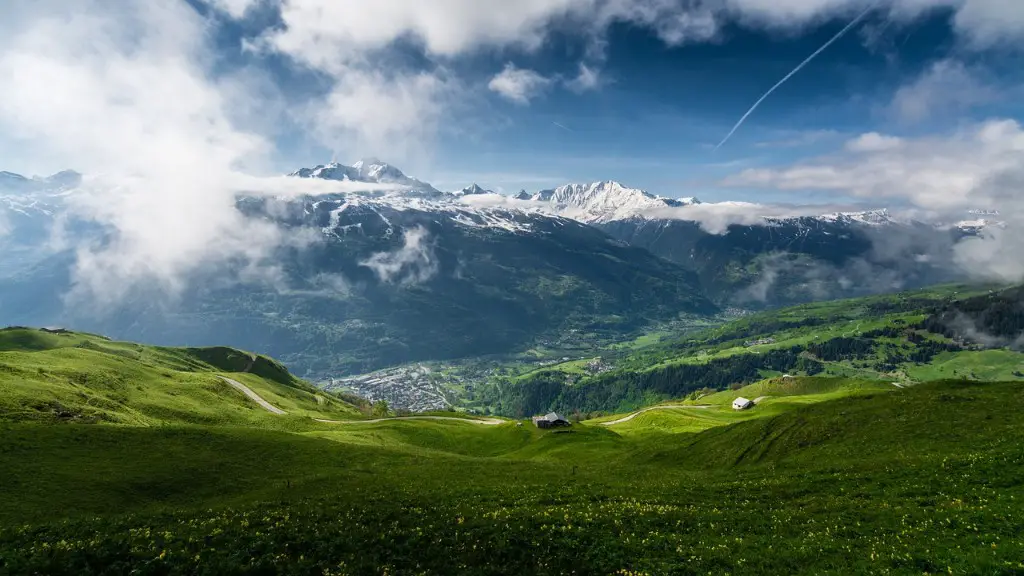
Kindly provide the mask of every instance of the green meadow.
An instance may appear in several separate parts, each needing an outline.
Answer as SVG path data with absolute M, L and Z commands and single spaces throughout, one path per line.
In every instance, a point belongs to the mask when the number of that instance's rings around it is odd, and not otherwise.
M 565 429 L 539 430 L 529 422 L 394 418 L 370 423 L 351 402 L 319 392 L 287 374 L 272 360 L 229 349 L 159 349 L 83 335 L 5 331 L 0 359 L 0 574 L 43 574 L 1011 574 L 1024 572 L 1024 415 L 1024 390 L 1018 382 L 939 381 L 903 387 L 871 380 L 826 377 L 772 378 L 738 389 L 675 401 L 618 423 L 628 413 L 582 422 Z M 273 414 L 217 377 L 240 381 L 286 414 Z M 732 411 L 731 400 L 740 395 L 759 401 L 751 410 Z

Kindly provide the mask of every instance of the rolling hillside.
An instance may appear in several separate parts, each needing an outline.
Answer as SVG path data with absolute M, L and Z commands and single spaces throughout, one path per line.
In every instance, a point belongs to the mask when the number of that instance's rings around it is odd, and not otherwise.
M 454 420 L 388 420 L 339 426 L 304 418 L 303 425 L 277 428 L 262 421 L 186 424 L 187 418 L 157 426 L 104 420 L 0 417 L 0 572 L 62 574 L 99 573 L 466 574 L 641 574 L 735 572 L 759 574 L 890 573 L 1012 573 L 1024 568 L 1019 525 L 1009 520 L 1024 512 L 1024 452 L 1015 440 L 1024 430 L 1024 388 L 1020 383 L 936 382 L 901 388 L 865 380 L 819 378 L 775 379 L 686 402 L 710 408 L 652 410 L 621 424 L 605 425 L 624 414 L 549 432 L 511 422 L 487 427 Z M 144 360 L 160 366 L 201 361 L 189 374 L 218 373 L 220 369 L 184 350 L 158 361 L 158 350 Z M 27 345 L 24 331 L 15 334 L 22 351 L 4 353 L 7 367 L 33 354 L 51 354 L 77 346 Z M 736 413 L 727 404 L 737 394 L 762 396 L 754 409 Z M 292 383 L 250 376 L 283 393 Z M 71 334 L 67 343 L 95 339 Z
M 292 376 L 280 363 L 266 357 L 227 348 L 165 348 L 113 341 L 98 335 L 24 328 L 0 329 L 0 422 L 36 422 L 105 423 L 135 426 L 202 425 L 239 425 L 276 428 L 299 426 L 311 417 L 347 419 L 362 417 L 356 406 Z M 283 414 L 277 414 L 260 406 L 227 380 L 242 384 Z
M 1018 316 L 1004 312 L 1006 307 L 1019 307 L 1018 289 L 994 291 L 953 286 L 864 298 L 807 304 L 744 317 L 699 333 L 665 338 L 658 343 L 620 356 L 610 362 L 613 369 L 594 374 L 572 374 L 571 364 L 548 367 L 515 379 L 498 380 L 484 392 L 486 401 L 494 404 L 498 413 L 520 416 L 555 409 L 571 412 L 624 411 L 667 400 L 727 389 L 782 375 L 826 376 L 863 379 L 904 385 L 941 379 L 998 380 L 1024 379 L 1024 355 L 1017 348 L 1024 331 Z

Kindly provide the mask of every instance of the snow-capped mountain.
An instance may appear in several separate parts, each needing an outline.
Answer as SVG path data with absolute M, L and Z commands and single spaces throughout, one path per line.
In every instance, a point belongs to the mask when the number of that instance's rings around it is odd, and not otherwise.
M 461 197 L 466 196 L 481 195 L 496 194 L 493 191 L 484 189 L 475 183 L 451 194 Z
M 325 165 L 318 165 L 311 168 L 303 168 L 289 174 L 289 176 L 345 181 L 354 181 L 381 184 L 395 184 L 406 187 L 409 193 L 430 196 L 438 196 L 444 194 L 432 186 L 424 182 L 407 176 L 398 168 L 374 158 L 365 158 L 349 166 L 333 162 Z
M 10 172 L 0 172 L 0 227 L 3 249 L 9 253 L 17 246 L 32 248 L 44 241 L 48 235 L 54 216 L 63 210 L 68 195 L 73 193 L 81 181 L 81 175 L 69 170 L 57 173 L 47 177 L 27 177 Z
M 547 204 L 546 208 L 552 212 L 587 223 L 609 222 L 641 216 L 650 211 L 668 207 L 679 207 L 700 202 L 695 197 L 679 200 L 653 195 L 641 189 L 629 188 L 616 181 L 603 181 L 586 184 L 569 184 L 553 189 L 541 191 L 531 196 L 522 191 L 515 198 L 521 200 L 529 200 L 533 202 Z
M 65 170 L 46 177 L 35 176 L 30 178 L 19 174 L 0 170 L 0 194 L 9 193 L 48 191 L 55 192 L 67 190 L 79 185 L 81 181 L 81 174 L 71 170 Z

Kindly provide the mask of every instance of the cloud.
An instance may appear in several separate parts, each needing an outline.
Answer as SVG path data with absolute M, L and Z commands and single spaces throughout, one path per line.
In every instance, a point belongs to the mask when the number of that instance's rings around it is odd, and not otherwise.
M 205 0 L 207 4 L 212 6 L 216 9 L 223 11 L 233 18 L 241 18 L 246 15 L 249 10 L 261 2 L 261 0 Z
M 404 164 L 417 163 L 433 149 L 439 131 L 459 133 L 461 125 L 475 125 L 487 106 L 473 80 L 452 74 L 458 60 L 483 51 L 536 51 L 555 33 L 569 32 L 588 41 L 586 60 L 575 77 L 560 81 L 570 90 L 583 91 L 600 85 L 599 63 L 603 59 L 609 28 L 620 22 L 648 29 L 670 45 L 720 40 L 723 25 L 736 20 L 749 27 L 792 30 L 818 25 L 831 18 L 850 18 L 870 5 L 894 19 L 909 21 L 940 7 L 955 11 L 957 30 L 974 45 L 984 46 L 982 38 L 1019 37 L 1022 33 L 1005 14 L 1023 9 L 994 6 L 990 0 L 528 0 L 509 2 L 497 0 L 440 0 L 436 3 L 413 0 L 262 0 L 279 9 L 280 23 L 266 30 L 260 39 L 249 44 L 267 54 L 284 55 L 296 64 L 330 80 L 325 93 L 308 104 L 291 109 L 303 124 L 314 129 L 324 144 L 345 155 L 378 154 Z M 554 81 L 527 70 L 510 69 L 492 78 L 487 87 L 521 105 Z M 257 0 L 212 0 L 231 14 L 241 14 Z M 410 65 L 409 52 L 416 53 L 416 65 Z
M 576 77 L 566 82 L 566 86 L 576 92 L 583 92 L 596 89 L 602 84 L 602 79 L 600 70 L 595 67 L 588 66 L 584 63 L 579 63 L 579 71 Z
M 451 109 L 451 94 L 457 89 L 453 82 L 440 72 L 424 72 L 388 75 L 383 72 L 352 69 L 338 76 L 335 85 L 323 101 L 315 103 L 306 110 L 303 120 L 322 143 L 353 156 L 361 156 L 359 152 L 382 153 L 403 163 L 420 155 L 438 131 L 440 122 Z
M 845 149 L 851 152 L 860 152 L 864 153 L 877 152 L 882 152 L 899 148 L 903 142 L 901 138 L 885 135 L 875 132 L 863 134 L 846 142 Z
M 784 190 L 826 190 L 849 196 L 904 202 L 921 213 L 957 219 L 971 209 L 998 210 L 1007 228 L 989 227 L 978 237 L 965 240 L 953 248 L 956 264 L 974 276 L 1010 281 L 1024 280 L 1024 265 L 1019 256 L 1024 250 L 1024 166 L 1020 160 L 1024 153 L 1024 130 L 1016 120 L 1001 119 L 983 122 L 946 135 L 896 139 L 878 134 L 865 134 L 849 142 L 843 151 L 784 168 L 747 170 L 725 180 L 726 185 L 751 186 Z
M 998 99 L 998 91 L 983 80 L 978 73 L 971 70 L 962 63 L 954 60 L 943 60 L 933 64 L 913 82 L 900 88 L 896 93 L 890 106 L 890 113 L 901 121 L 915 123 L 951 115 L 972 107 L 992 102 Z
M 920 208 L 953 211 L 998 207 L 997 198 L 1008 199 L 991 185 L 1004 175 L 1014 174 L 1021 169 L 1020 156 L 1024 149 L 1024 132 L 1015 120 L 990 120 L 947 135 L 897 139 L 879 134 L 866 134 L 847 142 L 847 153 L 840 152 L 779 169 L 751 169 L 724 180 L 726 185 L 757 186 L 788 190 L 828 190 L 864 198 L 904 200 Z
M 645 211 L 642 215 L 655 219 L 679 220 L 696 222 L 706 231 L 713 234 L 725 234 L 731 225 L 756 225 L 765 223 L 765 218 L 794 218 L 804 216 L 818 216 L 823 214 L 849 211 L 855 207 L 847 205 L 770 205 L 758 203 L 728 201 L 726 202 L 693 204 L 679 207 L 668 207 Z
M 138 285 L 156 286 L 169 295 L 179 293 L 196 270 L 230 262 L 250 273 L 266 265 L 275 248 L 299 240 L 265 221 L 245 218 L 234 206 L 237 193 L 282 194 L 338 192 L 356 187 L 351 183 L 256 177 L 273 147 L 249 122 L 253 95 L 265 95 L 259 83 L 240 73 L 220 78 L 210 70 L 207 22 L 183 2 L 159 0 L 145 3 L 84 1 L 69 7 L 57 2 L 39 2 L 12 12 L 0 37 L 0 75 L 11 80 L 0 93 L 0 130 L 24 142 L 31 152 L 61 166 L 73 166 L 88 175 L 77 190 L 65 197 L 68 215 L 58 215 L 58 224 L 73 218 L 99 224 L 107 236 L 96 244 L 57 230 L 54 238 L 72 242 L 77 255 L 74 273 L 75 296 L 113 303 Z M 276 102 L 260 99 L 262 113 L 272 117 Z
M 112 235 L 105 244 L 80 246 L 76 280 L 82 289 L 112 298 L 137 282 L 154 282 L 171 292 L 179 291 L 196 268 L 238 261 L 259 268 L 276 247 L 291 240 L 273 225 L 243 218 L 234 207 L 235 194 L 249 186 L 271 193 L 287 191 L 282 183 L 242 183 L 242 175 L 269 173 L 277 125 L 296 121 L 333 149 L 405 159 L 430 149 L 431 140 L 483 89 L 451 72 L 480 50 L 537 50 L 556 31 L 572 30 L 599 43 L 616 22 L 652 29 L 665 43 L 716 41 L 723 23 L 732 20 L 767 28 L 812 26 L 834 16 L 848 16 L 868 5 L 868 0 L 524 0 L 519 2 L 468 0 L 207 0 L 219 11 L 212 22 L 181 0 L 82 0 L 78 2 L 39 0 L 6 5 L 0 27 L 0 129 L 5 149 L 92 175 L 71 201 L 78 217 L 101 223 Z M 958 207 L 993 199 L 994 182 L 1006 182 L 1020 150 L 1010 143 L 1021 128 L 1010 121 L 995 122 L 948 138 L 908 140 L 897 150 L 848 152 L 781 170 L 745 172 L 736 180 L 789 189 L 814 188 L 851 192 L 855 195 L 909 198 L 922 207 Z M 955 29 L 975 48 L 1017 40 L 1024 34 L 1024 4 L 979 0 L 891 0 L 882 8 L 906 20 L 941 6 L 955 11 Z M 256 4 L 280 11 L 280 19 L 249 43 L 251 61 L 261 65 L 260 55 L 271 56 L 310 82 L 310 90 L 286 103 L 261 71 L 233 65 L 216 44 L 217 22 L 224 18 L 244 18 Z M 503 95 L 526 102 L 540 85 L 534 77 L 522 91 L 515 82 L 503 87 Z M 588 62 L 573 82 L 582 89 L 601 78 Z
M 512 63 L 508 63 L 503 70 L 492 78 L 488 84 L 490 90 L 517 104 L 525 105 L 551 84 L 551 80 L 534 71 L 515 67 Z
M 104 224 L 113 235 L 102 245 L 79 245 L 75 279 L 79 289 L 99 298 L 115 299 L 137 281 L 153 281 L 172 292 L 180 289 L 187 272 L 207 263 L 235 258 L 256 262 L 283 239 L 279 231 L 265 223 L 244 219 L 234 208 L 235 189 L 229 184 L 242 166 L 259 162 L 269 148 L 265 139 L 239 125 L 233 111 L 248 108 L 234 99 L 246 93 L 243 78 L 215 79 L 209 71 L 205 51 L 207 40 L 204 21 L 184 3 L 168 1 L 140 2 L 83 2 L 69 6 L 53 2 L 34 2 L 30 10 L 14 11 L 12 29 L 0 36 L 0 75 L 9 80 L 0 96 L 0 128 L 27 144 L 34 153 L 94 175 L 69 200 L 76 217 Z
M 404 231 L 402 247 L 393 251 L 375 253 L 365 260 L 361 261 L 360 265 L 371 269 L 381 282 L 406 286 L 426 282 L 437 274 L 439 266 L 433 245 L 430 240 L 430 232 L 424 227 L 418 226 Z

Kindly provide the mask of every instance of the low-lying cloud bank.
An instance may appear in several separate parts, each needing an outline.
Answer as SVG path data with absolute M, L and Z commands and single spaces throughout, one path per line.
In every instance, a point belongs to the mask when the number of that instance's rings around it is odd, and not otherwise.
M 994 119 L 967 127 L 947 135 L 916 138 L 902 138 L 874 133 L 865 134 L 847 142 L 842 150 L 785 168 L 747 170 L 724 181 L 725 186 L 755 186 L 789 191 L 798 190 L 830 191 L 853 197 L 909 204 L 920 216 L 947 221 L 970 210 L 997 211 L 1005 227 L 986 227 L 977 238 L 966 239 L 954 248 L 956 264 L 975 277 L 1006 281 L 1021 281 L 1024 277 L 1024 224 L 1024 131 L 1016 120 Z

